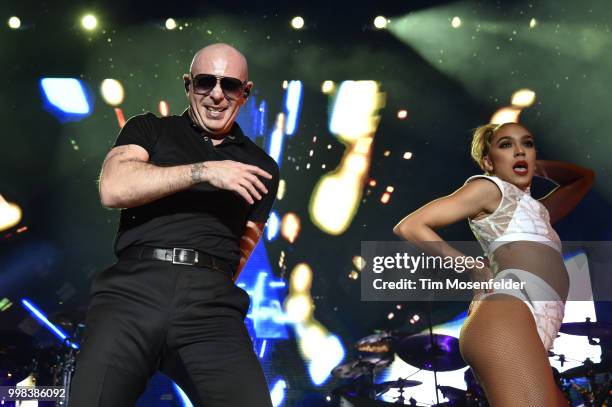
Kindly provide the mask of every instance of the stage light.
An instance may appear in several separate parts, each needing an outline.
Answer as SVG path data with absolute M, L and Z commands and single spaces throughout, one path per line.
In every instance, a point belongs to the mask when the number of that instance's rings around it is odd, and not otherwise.
M 387 27 L 388 21 L 386 17 L 382 16 L 377 16 L 374 20 L 374 24 L 375 28 L 380 29 L 384 29 Z
M 7 202 L 1 194 L 0 197 L 0 231 L 7 230 L 17 225 L 21 221 L 22 217 L 22 212 L 20 207 L 16 204 Z
M 410 152 L 405 152 L 403 156 L 404 159 L 411 159 L 412 157 L 412 153 Z
M 535 18 L 533 18 L 530 20 L 529 27 L 531 28 L 535 28 L 538 22 L 537 21 Z
M 68 335 L 64 331 L 48 320 L 45 314 L 29 300 L 24 297 L 21 301 L 22 305 L 42 324 L 46 326 L 55 336 L 62 340 L 62 342 L 74 349 L 79 349 L 79 346 L 75 343 L 71 342 Z
M 159 111 L 161 116 L 165 116 L 164 117 L 169 115 L 169 106 L 167 102 L 162 100 L 162 101 L 159 102 L 159 107 L 158 105 Z
M 302 17 L 298 16 L 295 16 L 291 21 L 291 26 L 295 29 L 302 29 L 304 26 L 305 21 L 304 20 Z
M 168 18 L 165 23 L 165 25 L 166 29 L 170 30 L 174 30 L 177 26 L 177 25 L 176 21 L 172 18 Z
M 313 304 L 311 298 L 305 295 L 294 295 L 287 299 L 285 307 L 287 316 L 292 323 L 302 323 L 306 321 L 310 316 L 312 311 Z
M 325 335 L 312 341 L 312 343 L 315 354 L 312 358 L 308 368 L 309 374 L 313 383 L 317 386 L 321 385 L 330 377 L 330 373 L 332 369 L 342 362 L 345 356 L 345 351 L 340 341 L 337 336 L 328 333 L 324 331 Z
M 353 265 L 360 271 L 362 271 L 365 266 L 365 260 L 363 257 L 359 256 L 354 256 L 352 259 Z
M 310 290 L 312 283 L 312 270 L 308 264 L 304 263 L 299 263 L 301 264 L 296 265 L 291 276 L 291 283 L 290 281 L 292 291 L 300 293 Z
M 193 407 L 193 405 L 186 394 L 177 384 L 173 382 L 173 386 L 175 391 L 178 395 L 182 405 L 182 407 Z
M 521 89 L 513 93 L 511 100 L 512 106 L 520 108 L 525 108 L 531 106 L 535 101 L 535 92 L 529 89 Z
M 335 85 L 333 81 L 329 80 L 323 81 L 321 89 L 324 94 L 328 94 L 332 93 L 335 89 Z
M 371 147 L 374 135 L 380 119 L 378 112 L 380 108 L 384 106 L 384 94 L 380 93 L 378 83 L 373 81 L 344 81 L 338 89 L 329 123 L 330 132 L 336 136 L 346 147 L 345 153 L 339 165 L 333 170 L 322 176 L 316 185 L 310 199 L 309 212 L 313 223 L 320 229 L 329 234 L 338 235 L 344 233 L 352 221 L 355 215 L 360 202 L 367 173 L 370 163 Z M 331 150 L 331 143 L 326 147 Z
M 272 211 L 267 222 L 266 227 L 266 237 L 268 241 L 272 241 L 277 237 L 280 227 L 280 220 L 276 212 Z
M 14 29 L 19 29 L 21 26 L 21 21 L 18 17 L 14 16 L 13 16 L 9 18 L 8 23 L 9 28 Z
M 300 219 L 295 213 L 288 213 L 283 216 L 281 223 L 281 234 L 285 239 L 291 243 L 294 243 L 296 238 L 299 234 L 301 228 L 301 224 Z
M 100 89 L 102 96 L 106 103 L 114 107 L 119 105 L 123 102 L 124 98 L 124 89 L 121 83 L 114 79 L 104 79 L 101 84 Z
M 283 179 L 282 178 L 279 182 L 279 184 L 277 194 L 277 200 L 282 200 L 284 197 L 286 189 L 286 181 Z
M 286 382 L 281 379 L 275 383 L 270 392 L 270 396 L 272 403 L 273 407 L 277 407 L 281 406 L 284 400 L 285 396 Z
M 274 128 L 271 134 L 270 139 L 267 150 L 268 154 L 280 165 L 281 159 L 280 161 L 283 146 L 285 133 L 284 134 L 285 122 L 286 122 L 284 113 L 278 113 Z
M 454 28 L 459 28 L 462 24 L 462 22 L 460 18 L 456 16 L 452 18 L 451 22 L 451 26 Z
M 89 115 L 91 110 L 85 88 L 79 80 L 72 78 L 43 78 L 40 82 L 41 89 L 45 99 L 46 99 L 45 108 L 56 116 L 61 121 L 80 120 L 85 116 Z
M 498 110 L 492 117 L 490 122 L 494 124 L 500 124 L 512 122 L 513 123 L 519 123 L 519 116 L 522 110 L 523 109 L 510 107 L 505 107 Z
M 286 111 L 285 132 L 286 135 L 293 135 L 297 126 L 301 104 L 303 86 L 301 81 L 293 80 L 289 82 L 288 88 L 286 93 L 285 106 Z
M 398 119 L 402 120 L 406 118 L 407 116 L 407 110 L 403 109 L 402 109 L 398 111 L 397 114 Z
M 81 24 L 83 28 L 89 31 L 91 31 L 95 29 L 98 25 L 98 21 L 96 17 L 95 16 L 91 14 L 86 14 L 81 20 Z

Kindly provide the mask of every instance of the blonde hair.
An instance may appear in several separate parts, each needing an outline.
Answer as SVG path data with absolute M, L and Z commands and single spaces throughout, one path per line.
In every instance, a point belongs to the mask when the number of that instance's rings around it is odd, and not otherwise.
M 508 124 L 517 124 L 519 123 L 507 122 L 509 123 L 495 124 L 488 124 L 479 126 L 474 131 L 471 146 L 471 157 L 487 175 L 492 175 L 484 168 L 483 159 L 489 152 L 491 147 L 491 141 L 499 129 Z

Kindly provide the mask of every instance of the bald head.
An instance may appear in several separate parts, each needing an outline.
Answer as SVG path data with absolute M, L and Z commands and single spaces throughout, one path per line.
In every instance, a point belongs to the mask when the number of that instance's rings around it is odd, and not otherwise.
M 248 80 L 248 68 L 247 61 L 243 54 L 235 48 L 225 43 L 215 43 L 201 49 L 194 55 L 190 68 L 190 72 L 194 75 L 201 73 L 208 73 L 220 76 L 230 76 L 244 81 Z

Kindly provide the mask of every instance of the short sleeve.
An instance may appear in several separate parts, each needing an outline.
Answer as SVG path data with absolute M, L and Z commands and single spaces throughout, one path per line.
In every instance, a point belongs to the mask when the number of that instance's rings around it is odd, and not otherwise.
M 277 163 L 273 161 L 273 167 L 267 170 L 272 176 L 272 180 L 264 177 L 258 177 L 266 187 L 269 192 L 263 195 L 261 200 L 255 200 L 255 203 L 253 204 L 249 213 L 248 220 L 258 223 L 265 223 L 267 220 L 276 197 L 279 183 L 280 173 Z
M 125 123 L 118 136 L 113 147 L 134 144 L 141 146 L 148 152 L 149 156 L 152 156 L 157 136 L 154 126 L 154 122 L 157 118 L 151 113 L 145 113 L 147 114 L 138 115 L 131 118 Z
M 504 193 L 504 186 L 502 182 L 498 177 L 479 174 L 480 175 L 475 175 L 470 177 L 465 181 L 464 185 L 470 182 L 475 179 L 481 178 L 486 179 L 495 183 L 501 192 L 503 197 Z

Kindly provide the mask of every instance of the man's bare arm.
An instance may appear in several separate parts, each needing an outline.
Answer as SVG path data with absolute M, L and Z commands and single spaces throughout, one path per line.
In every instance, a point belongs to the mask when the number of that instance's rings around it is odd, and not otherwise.
M 246 264 L 252 252 L 260 239 L 264 229 L 265 223 L 261 222 L 257 222 L 247 221 L 245 232 L 241 238 L 240 242 L 240 246 L 241 256 L 239 265 L 237 270 L 234 276 L 234 281 L 236 281 L 239 275 Z
M 257 167 L 230 160 L 218 161 L 211 161 L 167 167 L 162 167 L 149 163 L 149 156 L 146 150 L 140 146 L 132 144 L 113 148 L 104 160 L 99 185 L 100 198 L 103 206 L 111 208 L 129 208 L 145 204 L 186 189 L 201 182 L 207 182 L 219 188 L 233 191 L 241 196 L 250 204 L 255 203 L 254 199 L 261 199 L 261 193 L 267 193 L 267 189 L 256 175 L 272 178 L 270 174 Z

